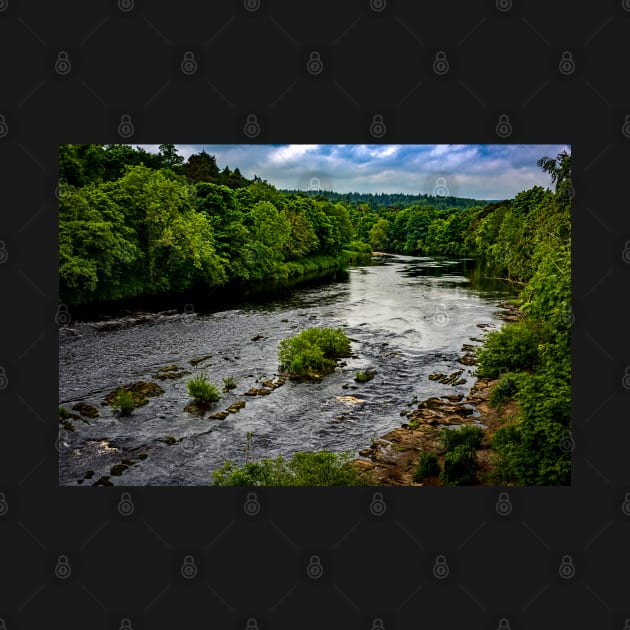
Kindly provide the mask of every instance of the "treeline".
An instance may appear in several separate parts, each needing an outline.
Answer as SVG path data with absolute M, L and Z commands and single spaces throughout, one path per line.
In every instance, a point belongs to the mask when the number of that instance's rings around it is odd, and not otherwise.
M 352 225 L 347 207 L 340 203 L 282 192 L 259 178 L 247 181 L 238 170 L 219 169 L 214 157 L 204 152 L 193 155 L 185 162 L 172 145 L 161 145 L 157 155 L 126 145 L 62 145 L 59 151 L 59 272 L 61 301 L 71 305 L 182 291 L 197 285 L 209 288 L 232 282 L 247 282 L 271 279 L 278 280 L 338 266 L 356 254 L 351 251 L 370 251 L 366 244 L 352 244 Z
M 374 210 L 390 208 L 405 208 L 417 205 L 430 206 L 438 210 L 443 210 L 451 208 L 465 208 L 487 204 L 488 202 L 475 199 L 455 197 L 450 195 L 415 194 L 393 193 L 341 193 L 325 190 L 320 190 L 315 186 L 317 179 L 312 183 L 310 192 L 327 199 L 332 202 L 341 202 L 355 206 L 363 204 Z M 291 193 L 299 193 L 299 190 L 287 190 Z
M 516 196 L 511 202 L 490 206 L 472 213 L 463 220 L 459 240 L 469 253 L 481 257 L 498 273 L 521 283 L 520 307 L 524 315 L 521 321 L 505 325 L 501 330 L 488 334 L 479 353 L 478 376 L 500 379 L 492 397 L 495 405 L 512 398 L 517 401 L 518 415 L 514 420 L 496 432 L 492 445 L 496 455 L 494 482 L 502 484 L 531 485 L 569 485 L 571 480 L 571 325 L 573 321 L 571 307 L 571 157 L 565 151 L 554 158 L 542 157 L 537 164 L 551 176 L 555 192 L 535 187 Z M 436 226 L 437 234 L 443 230 L 451 235 L 452 222 L 449 216 Z
M 572 192 L 570 156 L 564 151 L 555 158 L 542 157 L 537 164 L 551 175 L 556 192 L 535 189 L 520 195 L 507 207 L 501 206 L 482 219 L 475 231 L 477 250 L 507 275 L 525 282 L 521 295 L 524 318 L 520 322 L 507 325 L 488 336 L 480 353 L 479 376 L 501 377 L 496 389 L 506 398 L 516 398 L 519 412 L 516 419 L 496 433 L 492 446 L 498 456 L 496 482 L 523 485 L 568 485 L 571 481 L 571 327 L 573 319 L 571 308 L 571 228 L 570 213 Z

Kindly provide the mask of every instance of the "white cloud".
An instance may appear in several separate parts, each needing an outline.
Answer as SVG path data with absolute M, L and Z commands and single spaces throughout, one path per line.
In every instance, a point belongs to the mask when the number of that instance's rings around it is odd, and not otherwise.
M 511 198 L 519 192 L 535 185 L 551 187 L 550 177 L 535 164 L 541 156 L 554 157 L 563 150 L 570 152 L 570 145 L 344 145 L 289 144 L 285 145 L 177 145 L 179 153 L 187 159 L 190 155 L 205 150 L 216 157 L 219 167 L 239 168 L 244 176 L 250 178 L 256 175 L 281 188 L 303 188 L 313 177 L 317 177 L 330 188 L 338 192 L 401 192 L 415 194 L 427 192 L 427 186 L 438 177 L 446 177 L 458 196 L 482 199 L 500 199 Z M 158 152 L 158 145 L 140 145 L 148 151 Z

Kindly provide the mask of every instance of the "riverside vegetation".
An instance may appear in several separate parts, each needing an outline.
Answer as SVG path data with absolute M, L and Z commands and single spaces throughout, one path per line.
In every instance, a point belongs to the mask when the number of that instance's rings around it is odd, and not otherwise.
M 521 289 L 517 303 L 522 317 L 486 335 L 476 357 L 478 378 L 497 381 L 489 398 L 497 410 L 510 403 L 517 413 L 491 436 L 492 469 L 481 478 L 476 457 L 478 438 L 459 429 L 443 440 L 442 465 L 434 452 L 421 452 L 416 462 L 415 482 L 435 476 L 444 484 L 494 483 L 508 485 L 565 485 L 570 483 L 570 453 L 564 446 L 571 429 L 570 281 L 571 277 L 571 157 L 566 153 L 540 159 L 538 165 L 551 176 L 555 190 L 534 187 L 504 201 L 487 203 L 465 200 L 398 195 L 392 207 L 378 195 L 347 196 L 280 191 L 261 179 L 245 180 L 237 169 L 219 169 L 213 156 L 202 152 L 184 161 L 171 145 L 161 145 L 159 155 L 125 145 L 65 145 L 60 148 L 60 176 L 64 182 L 59 194 L 60 296 L 63 303 L 74 305 L 180 292 L 193 287 L 213 287 L 295 277 L 369 258 L 372 250 L 395 253 L 475 257 L 485 263 L 488 274 L 508 279 Z M 299 453 L 291 459 L 248 461 L 242 468 L 229 461 L 213 477 L 215 485 L 354 485 L 373 482 L 353 467 L 349 454 Z M 349 342 L 333 335 L 322 347 L 327 328 L 282 341 L 278 363 L 293 377 L 317 378 L 334 368 L 335 360 L 349 352 Z M 457 434 L 466 439 L 460 444 L 449 442 Z

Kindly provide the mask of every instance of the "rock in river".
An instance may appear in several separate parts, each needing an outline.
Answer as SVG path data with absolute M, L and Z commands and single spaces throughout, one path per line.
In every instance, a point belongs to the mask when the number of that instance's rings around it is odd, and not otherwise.
M 86 416 L 90 418 L 94 418 L 100 415 L 98 410 L 95 406 L 85 403 L 81 402 L 73 405 L 72 409 L 78 411 L 81 415 Z

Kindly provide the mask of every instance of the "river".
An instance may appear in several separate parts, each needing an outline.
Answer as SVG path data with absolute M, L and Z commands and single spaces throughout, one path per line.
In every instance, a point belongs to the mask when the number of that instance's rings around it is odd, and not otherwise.
M 392 256 L 379 264 L 353 267 L 330 278 L 265 298 L 260 297 L 221 309 L 219 305 L 121 317 L 113 322 L 75 322 L 60 331 L 59 362 L 59 401 L 68 411 L 78 401 L 95 405 L 101 414 L 93 419 L 72 419 L 74 431 L 59 427 L 60 485 L 90 485 L 105 474 L 113 485 L 210 485 L 213 471 L 229 458 L 244 464 L 248 431 L 252 434 L 253 457 L 260 458 L 316 450 L 351 451 L 355 453 L 405 420 L 399 412 L 431 396 L 467 393 L 474 382 L 472 369 L 457 362 L 464 344 L 478 345 L 485 331 L 501 327 L 499 304 L 512 294 L 506 283 L 485 278 L 478 263 L 469 259 Z M 317 383 L 298 383 L 289 381 L 266 396 L 243 396 L 244 392 L 278 375 L 277 350 L 279 341 L 311 326 L 341 327 L 352 340 L 353 357 Z M 222 420 L 199 417 L 183 411 L 189 401 L 186 382 L 200 370 L 221 387 L 223 377 L 233 376 L 238 386 L 220 400 L 210 412 L 223 410 L 238 400 L 246 400 L 246 407 Z M 102 401 L 117 386 L 142 380 L 158 383 L 166 391 L 127 417 L 116 417 Z M 428 378 L 434 372 L 451 373 L 462 368 L 465 383 L 456 386 L 441 384 Z M 191 374 L 178 379 L 155 380 L 159 368 L 175 364 Z M 356 370 L 374 369 L 376 376 L 366 384 L 353 381 Z M 119 476 L 110 475 L 110 467 L 125 460 L 128 466 Z M 178 440 L 170 446 L 164 439 L 168 434 Z M 193 366 L 190 359 L 209 357 Z

